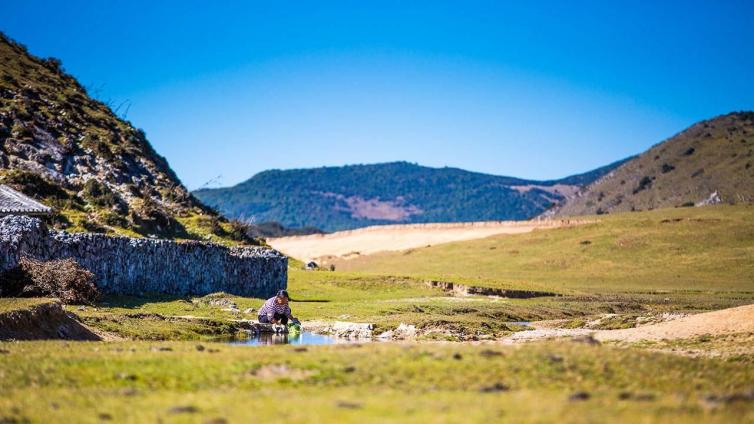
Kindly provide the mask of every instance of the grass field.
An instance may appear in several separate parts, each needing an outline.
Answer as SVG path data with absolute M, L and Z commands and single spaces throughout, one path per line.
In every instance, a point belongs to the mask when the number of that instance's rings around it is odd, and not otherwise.
M 259 348 L 190 342 L 117 342 L 105 343 L 21 342 L 1 344 L 0 369 L 4 393 L 0 400 L 0 417 L 7 422 L 99 422 L 109 420 L 120 422 L 261 422 L 275 419 L 302 422 L 446 422 L 552 421 L 567 422 L 601 421 L 745 422 L 754 419 L 751 400 L 745 400 L 754 378 L 754 367 L 745 364 L 568 342 L 542 343 L 515 347 L 457 344 L 372 344 L 310 347 L 278 346 Z
M 240 311 L 261 306 L 263 300 L 220 294 L 198 297 L 154 296 L 142 297 L 108 296 L 92 307 L 67 306 L 88 325 L 118 338 L 109 342 L 0 342 L 0 422 L 186 422 L 211 423 L 286 420 L 293 422 L 606 422 L 753 422 L 754 414 L 754 334 L 742 334 L 650 342 L 594 344 L 563 341 L 502 345 L 492 340 L 523 329 L 510 322 L 563 318 L 562 326 L 581 327 L 592 318 L 609 314 L 597 328 L 635 327 L 638 318 L 670 312 L 694 312 L 720 309 L 754 302 L 754 208 L 716 207 L 646 212 L 603 217 L 596 224 L 462 242 L 352 260 L 335 272 L 289 269 L 289 286 L 294 314 L 305 320 L 375 322 L 378 333 L 403 323 L 415 325 L 422 332 L 418 342 L 322 346 L 232 346 L 219 341 L 236 335 L 230 319 L 255 319 L 256 311 L 232 313 L 217 300 L 234 302 Z M 560 295 L 520 300 L 475 296 L 453 297 L 424 283 L 425 278 L 481 285 L 554 291 Z M 0 299 L 0 313 L 27 308 L 45 299 Z M 477 341 L 472 343 L 437 343 L 429 340 Z
M 400 252 L 382 253 L 336 262 L 339 270 L 440 279 L 496 287 L 533 288 L 566 292 L 610 292 L 675 290 L 754 292 L 754 206 L 717 206 L 716 207 L 667 209 L 645 212 L 598 216 L 598 223 L 515 235 L 495 236 L 483 239 L 445 244 Z

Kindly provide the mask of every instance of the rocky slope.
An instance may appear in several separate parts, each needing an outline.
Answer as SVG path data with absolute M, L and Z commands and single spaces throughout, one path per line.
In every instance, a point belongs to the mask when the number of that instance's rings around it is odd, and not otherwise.
M 195 199 L 181 183 L 164 158 L 155 152 L 143 132 L 115 115 L 109 106 L 88 96 L 84 87 L 62 69 L 61 62 L 53 58 L 41 59 L 30 55 L 23 46 L 0 34 L 0 183 L 5 183 L 54 207 L 57 213 L 52 220 L 56 227 L 70 230 L 157 236 L 168 238 L 209 238 L 217 241 L 230 240 L 230 224 Z
M 591 182 L 618 166 L 621 161 L 587 173 L 550 181 L 537 181 L 471 172 L 454 168 L 431 168 L 405 162 L 306 169 L 265 171 L 234 187 L 200 190 L 193 193 L 201 200 L 231 217 L 261 221 L 274 220 L 290 227 L 316 227 L 330 232 L 378 224 L 481 221 L 527 219 L 539 214 L 577 192 L 583 185 Z
M 735 204 L 739 203 L 748 204 L 754 202 L 754 112 L 735 112 L 698 123 L 652 148 L 589 185 L 555 212 L 559 216 L 592 214 L 721 203 Z

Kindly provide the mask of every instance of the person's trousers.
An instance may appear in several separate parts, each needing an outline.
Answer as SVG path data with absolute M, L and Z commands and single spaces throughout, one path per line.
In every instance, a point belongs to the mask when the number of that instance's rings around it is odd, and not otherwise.
M 283 314 L 275 313 L 273 319 L 278 320 L 281 324 L 286 325 L 287 325 L 288 321 L 288 317 L 287 316 Z M 260 323 L 271 323 L 270 319 L 269 321 L 267 314 L 264 315 L 260 315 L 258 318 Z

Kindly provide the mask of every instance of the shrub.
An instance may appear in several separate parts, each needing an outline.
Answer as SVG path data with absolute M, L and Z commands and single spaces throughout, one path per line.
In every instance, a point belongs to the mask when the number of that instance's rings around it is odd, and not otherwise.
M 231 220 L 231 229 L 229 233 L 230 238 L 236 241 L 251 245 L 262 245 L 263 241 L 260 238 L 259 232 L 255 225 L 238 220 Z
M 666 163 L 664 163 L 661 168 L 662 173 L 667 173 L 672 171 L 676 168 L 674 166 Z
M 131 219 L 136 226 L 136 231 L 143 235 L 157 235 L 167 237 L 187 237 L 188 235 L 184 227 L 163 208 L 163 206 L 146 194 L 143 198 L 142 206 L 136 210 L 132 210 L 130 215 Z
M 635 194 L 647 188 L 651 185 L 652 181 L 652 178 L 648 176 L 644 176 L 640 181 L 637 187 L 633 190 L 633 194 Z
M 17 169 L 7 171 L 0 179 L 0 182 L 6 184 L 28 196 L 35 198 L 40 198 L 62 200 L 66 200 L 71 197 L 65 190 L 56 183 L 50 182 L 38 174 L 28 171 Z
M 221 223 L 221 219 L 217 216 L 200 216 L 197 220 L 197 225 L 203 229 L 207 230 L 212 234 L 217 236 L 224 237 L 228 235 L 228 234 L 222 226 Z
M 69 259 L 46 261 L 39 261 L 23 257 L 16 267 L 3 273 L 2 278 L 4 284 L 0 288 L 2 296 L 27 297 L 45 297 L 50 296 L 59 298 L 63 303 L 91 303 L 97 300 L 100 295 L 99 291 L 94 281 L 94 274 L 83 268 L 73 259 Z
M 43 65 L 53 72 L 58 74 L 63 72 L 62 62 L 60 59 L 53 57 L 48 57 L 48 58 L 42 60 Z
M 82 190 L 82 196 L 88 201 L 100 207 L 111 207 L 119 204 L 121 199 L 106 185 L 92 178 L 85 183 Z

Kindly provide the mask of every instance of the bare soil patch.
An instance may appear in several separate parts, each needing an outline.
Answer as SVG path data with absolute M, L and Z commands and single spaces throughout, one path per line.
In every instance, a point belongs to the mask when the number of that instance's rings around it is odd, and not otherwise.
M 337 232 L 329 234 L 321 234 L 275 238 L 268 239 L 268 243 L 274 248 L 288 255 L 301 260 L 307 260 L 331 257 L 347 259 L 383 251 L 400 251 L 445 243 L 489 237 L 494 235 L 527 233 L 539 228 L 555 228 L 586 223 L 587 221 L 565 219 L 561 220 L 503 221 L 479 222 L 414 224 L 373 226 L 354 230 Z

